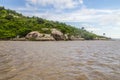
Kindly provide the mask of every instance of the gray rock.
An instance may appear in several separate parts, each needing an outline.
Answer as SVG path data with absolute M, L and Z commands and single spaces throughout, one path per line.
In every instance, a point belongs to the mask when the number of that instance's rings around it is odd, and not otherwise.
M 56 39 L 52 38 L 54 37 L 50 35 L 52 34 L 43 34 L 43 37 L 37 38 L 36 39 L 36 40 L 43 41 L 54 41 Z
M 27 40 L 28 39 L 32 39 L 31 38 L 35 39 L 38 38 L 43 37 L 43 34 L 42 34 L 37 31 L 33 31 L 29 33 L 26 35 Z
M 26 39 L 32 40 L 43 41 L 54 41 L 56 39 L 52 38 L 54 37 L 49 34 L 46 34 L 40 33 L 37 31 L 33 31 L 31 32 L 26 35 Z
M 64 34 L 65 40 L 69 40 L 69 34 Z
M 54 38 L 56 40 L 64 40 L 65 39 L 63 33 L 60 31 L 56 29 L 51 29 L 51 34 Z

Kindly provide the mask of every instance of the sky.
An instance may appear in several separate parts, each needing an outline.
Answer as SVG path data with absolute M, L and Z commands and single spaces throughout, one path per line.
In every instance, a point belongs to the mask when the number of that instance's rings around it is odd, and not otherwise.
M 70 25 L 74 26 L 78 28 L 85 27 L 85 29 L 91 32 L 95 33 L 99 35 L 103 35 L 103 33 L 105 33 L 107 37 L 116 38 L 120 38 L 120 4 L 120 0 L 0 0 L 0 6 L 5 6 L 3 7 L 8 8 L 14 10 L 21 13 L 24 15 L 29 16 L 37 16 L 46 19 L 50 20 L 63 22 L 69 25 Z

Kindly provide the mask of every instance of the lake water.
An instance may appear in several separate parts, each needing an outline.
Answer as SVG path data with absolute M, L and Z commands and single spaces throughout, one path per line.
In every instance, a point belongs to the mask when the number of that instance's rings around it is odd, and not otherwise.
M 56 41 L 50 42 L 32 42 L 28 41 L 24 42 L 16 41 L 17 42 L 11 41 L 0 41 L 0 80 L 120 80 L 120 41 L 62 41 L 54 42 Z

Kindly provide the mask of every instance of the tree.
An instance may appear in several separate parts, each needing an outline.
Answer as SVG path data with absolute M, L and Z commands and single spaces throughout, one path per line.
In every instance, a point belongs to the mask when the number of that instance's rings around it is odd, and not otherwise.
M 80 29 L 84 30 L 86 28 L 83 27 Z
M 103 37 L 104 36 L 107 34 L 103 33 Z
M 41 18 L 37 18 L 38 25 L 39 24 L 43 24 L 44 22 L 45 21 Z
M 11 20 L 14 18 L 12 15 L 8 15 L 4 17 L 6 18 L 4 19 Z
M 4 8 L 4 7 L 0 7 L 0 11 L 5 9 Z

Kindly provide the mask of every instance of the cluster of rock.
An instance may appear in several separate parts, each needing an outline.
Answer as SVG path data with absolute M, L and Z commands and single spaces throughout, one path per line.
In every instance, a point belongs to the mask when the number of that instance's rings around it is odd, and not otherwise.
M 32 40 L 43 41 L 53 41 L 66 40 L 80 40 L 79 38 L 75 38 L 74 36 L 69 36 L 69 34 L 64 34 L 60 31 L 54 28 L 54 29 L 49 30 L 51 31 L 51 34 L 48 34 L 40 33 L 37 31 L 33 31 L 27 34 L 25 38 L 28 40 Z M 81 41 L 82 40 L 84 39 L 81 39 Z
M 50 32 L 51 30 L 51 34 L 48 34 L 40 33 L 37 31 L 33 31 L 27 34 L 25 38 L 28 40 L 32 40 L 45 41 L 53 41 L 58 40 L 56 41 L 61 40 L 66 40 L 66 38 L 62 32 L 56 29 L 51 29 Z
M 69 34 L 64 34 L 60 31 L 54 28 L 49 30 L 52 32 L 49 34 L 41 33 L 37 31 L 33 31 L 29 33 L 23 38 L 17 38 L 13 39 L 17 41 L 18 40 L 22 41 L 27 40 L 31 40 L 35 41 L 33 40 L 38 41 L 53 41 L 66 40 L 85 40 L 82 38 L 73 36 L 69 36 Z

